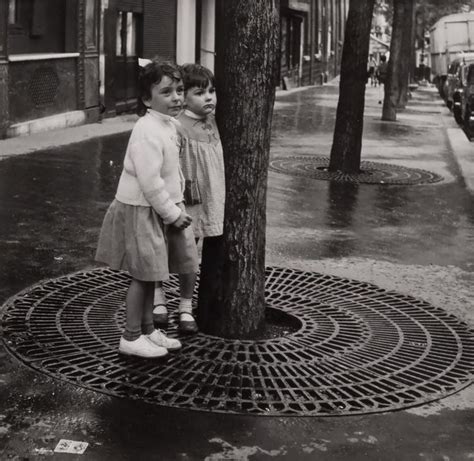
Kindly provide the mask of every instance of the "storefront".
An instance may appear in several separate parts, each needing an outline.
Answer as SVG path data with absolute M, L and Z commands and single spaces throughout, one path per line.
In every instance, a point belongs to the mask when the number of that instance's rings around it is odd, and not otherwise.
M 316 84 L 321 84 L 333 77 L 339 72 L 345 24 L 349 4 L 349 0 L 281 0 L 281 32 L 280 81 L 282 88 L 289 89 L 296 86 Z
M 309 51 L 310 35 L 308 31 L 311 4 L 310 0 L 305 1 L 299 0 L 283 0 L 281 4 L 280 24 L 281 38 L 281 58 L 280 65 L 281 81 L 284 88 L 287 89 L 305 84 L 303 77 L 304 63 L 310 61 Z

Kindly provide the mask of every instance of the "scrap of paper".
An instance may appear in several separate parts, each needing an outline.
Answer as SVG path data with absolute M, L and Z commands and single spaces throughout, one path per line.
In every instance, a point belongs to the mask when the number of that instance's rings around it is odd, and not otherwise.
M 54 451 L 55 452 L 60 453 L 83 454 L 88 446 L 88 442 L 75 441 L 71 440 L 61 439 L 58 443 Z

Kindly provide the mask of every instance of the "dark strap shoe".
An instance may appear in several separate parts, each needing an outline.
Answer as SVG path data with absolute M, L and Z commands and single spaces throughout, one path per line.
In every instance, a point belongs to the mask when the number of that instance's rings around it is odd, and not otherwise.
M 199 331 L 198 326 L 195 320 L 194 319 L 190 320 L 182 320 L 182 315 L 180 315 L 180 317 L 178 325 L 178 330 L 180 333 L 189 334 L 194 334 L 198 332 Z
M 160 310 L 155 308 L 158 308 L 164 306 L 162 305 L 156 305 L 154 306 L 153 317 L 153 322 L 158 325 L 165 326 L 168 324 L 168 315 L 167 311 L 165 312 L 155 312 L 155 310 Z

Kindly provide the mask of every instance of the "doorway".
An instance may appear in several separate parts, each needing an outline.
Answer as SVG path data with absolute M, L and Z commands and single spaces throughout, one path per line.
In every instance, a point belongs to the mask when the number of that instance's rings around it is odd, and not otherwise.
M 104 15 L 104 34 L 105 70 L 105 104 L 108 115 L 118 114 L 136 110 L 138 74 L 139 70 L 138 59 L 142 51 L 142 41 L 143 15 L 136 12 L 116 10 L 105 10 Z

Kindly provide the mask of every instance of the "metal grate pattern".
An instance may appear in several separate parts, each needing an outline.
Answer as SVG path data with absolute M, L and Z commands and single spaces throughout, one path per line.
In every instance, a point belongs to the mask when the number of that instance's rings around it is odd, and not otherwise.
M 419 169 L 408 168 L 397 165 L 365 161 L 361 161 L 361 172 L 358 174 L 347 174 L 340 171 L 332 172 L 328 171 L 329 161 L 329 157 L 307 155 L 301 156 L 276 157 L 270 160 L 269 169 L 280 173 L 322 180 L 370 184 L 389 185 L 416 185 L 434 183 L 444 180 L 441 176 L 431 172 Z
M 421 300 L 379 288 L 370 284 L 338 277 L 269 266 L 267 270 L 266 295 L 269 310 L 293 320 L 293 327 L 276 338 L 253 341 L 228 340 L 201 334 L 183 338 L 183 349 L 164 362 L 120 358 L 117 352 L 118 341 L 124 324 L 124 300 L 129 281 L 127 274 L 102 268 L 45 281 L 11 298 L 2 308 L 3 341 L 11 353 L 32 368 L 83 387 L 115 396 L 140 399 L 158 405 L 210 411 L 262 415 L 310 415 L 327 416 L 382 412 L 413 406 L 454 393 L 472 382 L 474 367 L 474 332 L 454 316 Z M 173 278 L 165 284 L 170 300 L 171 321 L 167 334 L 176 337 L 177 278 Z
M 31 77 L 29 85 L 29 92 L 32 100 L 36 107 L 53 103 L 58 91 L 59 85 L 59 79 L 55 70 L 51 67 L 45 67 L 36 68 Z

